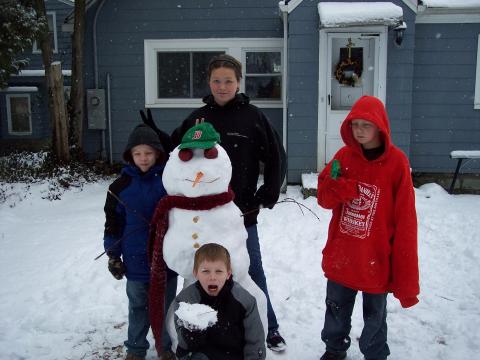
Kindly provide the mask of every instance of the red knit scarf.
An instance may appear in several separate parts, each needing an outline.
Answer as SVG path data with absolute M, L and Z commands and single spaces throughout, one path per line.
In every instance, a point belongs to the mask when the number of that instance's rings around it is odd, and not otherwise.
M 164 318 L 164 302 L 166 283 L 166 265 L 163 256 L 163 240 L 168 228 L 168 214 L 171 209 L 178 208 L 188 210 L 209 210 L 215 207 L 226 204 L 234 200 L 234 192 L 229 187 L 228 192 L 218 194 L 198 197 L 194 198 L 190 197 L 172 195 L 168 195 L 161 199 L 156 208 L 150 226 L 150 234 L 147 249 L 151 267 L 149 294 L 149 311 L 150 323 L 155 341 L 155 346 L 159 357 L 162 352 L 162 341 L 161 341 Z

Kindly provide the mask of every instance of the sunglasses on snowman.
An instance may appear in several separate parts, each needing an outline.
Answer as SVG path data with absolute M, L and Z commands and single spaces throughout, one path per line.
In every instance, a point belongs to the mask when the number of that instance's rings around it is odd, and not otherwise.
M 193 149 L 187 148 L 185 149 L 181 149 L 178 154 L 178 155 L 180 159 L 181 160 L 185 162 L 191 160 L 193 157 Z M 204 149 L 204 157 L 208 159 L 214 159 L 218 157 L 218 150 L 214 147 L 208 149 Z

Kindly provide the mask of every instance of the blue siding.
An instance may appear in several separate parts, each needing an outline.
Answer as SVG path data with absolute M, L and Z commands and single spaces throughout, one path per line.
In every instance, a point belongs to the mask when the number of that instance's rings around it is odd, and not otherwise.
M 128 0 L 107 0 L 98 14 L 97 31 L 99 74 L 99 88 L 105 88 L 106 72 L 111 73 L 111 104 L 112 112 L 113 156 L 115 160 L 119 160 L 129 133 L 134 126 L 140 122 L 139 110 L 144 108 L 145 100 L 144 55 L 144 39 L 230 38 L 282 38 L 283 28 L 276 0 L 261 1 L 253 0 L 241 1 L 212 0 L 205 3 L 192 0 L 184 0 L 172 2 L 152 0 L 136 2 Z M 151 110 L 158 126 L 168 132 L 173 131 L 193 109 L 156 109 Z M 93 54 L 91 42 L 93 35 L 91 30 L 96 8 L 91 8 L 88 14 L 87 53 L 91 56 L 86 61 L 87 80 L 86 88 L 94 88 Z M 85 149 L 92 154 L 99 153 L 101 146 L 101 131 L 86 130 Z M 262 109 L 274 125 L 278 132 L 282 136 L 282 109 Z
M 289 36 L 288 131 L 289 182 L 298 183 L 302 173 L 316 171 L 317 163 L 318 99 L 318 79 L 319 23 L 317 7 L 318 1 L 309 1 L 305 0 L 289 15 Z M 401 48 L 394 44 L 393 31 L 389 31 L 386 104 L 391 124 L 393 141 L 408 154 L 410 143 L 410 128 L 412 101 L 411 97 L 413 82 L 414 13 L 400 1 L 393 1 L 397 6 L 402 6 L 404 13 L 404 19 L 409 25 Z
M 288 183 L 301 183 L 301 174 L 316 171 L 318 108 L 318 56 L 319 42 L 317 1 L 305 1 L 289 15 L 289 38 L 288 42 L 289 50 L 289 57 L 288 70 L 289 74 L 288 85 L 288 142 L 287 146 L 288 154 Z
M 457 161 L 449 159 L 449 153 L 453 150 L 480 150 L 480 110 L 474 110 L 473 106 L 478 36 L 480 32 L 480 24 L 416 24 L 416 42 L 414 75 L 412 131 L 411 142 L 412 166 L 415 171 L 428 172 L 452 172 Z M 480 161 L 471 161 L 463 168 L 463 172 L 478 172 L 480 168 Z
M 47 12 L 55 12 L 56 16 L 57 45 L 58 51 L 53 54 L 53 61 L 62 61 L 62 69 L 71 69 L 71 33 L 62 32 L 62 24 L 65 18 L 74 8 L 60 1 L 45 1 Z M 43 69 L 43 65 L 41 53 L 32 53 L 31 51 L 27 53 L 30 60 L 28 67 L 25 69 Z
M 0 92 L 0 139 L 18 140 L 25 139 L 42 139 L 50 135 L 48 122 L 43 121 L 44 117 L 48 119 L 47 106 L 43 100 L 46 96 L 45 86 L 42 84 L 35 85 L 40 89 L 36 92 L 29 92 L 25 93 L 20 91 L 10 92 Z M 26 96 L 30 97 L 32 131 L 31 135 L 13 135 L 8 133 L 7 97 L 8 94 L 12 94 Z
M 415 24 L 415 14 L 400 0 L 392 0 L 396 5 L 401 6 L 408 26 L 401 46 L 394 45 L 394 31 L 388 33 L 386 105 L 390 120 L 393 140 L 409 157 L 414 171 L 452 172 L 455 163 L 447 157 L 450 150 L 479 148 L 480 124 L 479 110 L 473 110 L 474 80 L 479 24 Z M 111 102 L 113 127 L 114 159 L 119 160 L 129 132 L 140 120 L 138 112 L 145 105 L 144 52 L 144 39 L 163 39 L 277 37 L 283 37 L 283 26 L 276 0 L 253 1 L 213 0 L 205 3 L 191 0 L 180 0 L 175 2 L 148 0 L 137 2 L 125 0 L 106 0 L 99 14 L 97 28 L 99 75 L 99 88 L 105 88 L 106 72 L 111 74 Z M 303 172 L 317 171 L 318 82 L 318 53 L 319 45 L 317 0 L 305 0 L 289 15 L 288 112 L 288 182 L 298 183 Z M 168 132 L 172 131 L 192 110 L 188 108 L 152 110 L 158 126 Z M 96 9 L 89 9 L 87 24 L 85 69 L 87 88 L 94 88 L 92 33 L 92 22 Z M 85 149 L 92 154 L 100 154 L 102 131 L 85 130 Z M 282 129 L 282 109 L 263 109 L 281 135 Z M 473 163 L 468 169 L 478 172 L 478 164 Z
M 9 86 L 35 86 L 39 88 L 39 92 L 30 92 L 30 96 L 32 116 L 32 135 L 8 135 L 8 122 L 6 110 L 6 102 L 5 98 L 6 92 L 0 92 L 0 139 L 13 140 L 36 140 L 49 138 L 51 134 L 47 95 L 45 87 L 45 80 L 43 76 L 34 76 L 30 77 L 22 76 L 13 76 L 9 82 Z M 54 11 L 56 15 L 57 42 L 58 52 L 53 54 L 53 61 L 62 61 L 62 70 L 71 69 L 71 34 L 62 32 L 61 27 L 64 19 L 73 9 L 73 7 L 59 1 L 54 0 L 46 2 L 46 8 L 47 12 Z M 31 60 L 25 70 L 38 70 L 44 68 L 41 53 L 33 53 L 29 51 L 24 54 Z M 65 77 L 65 84 L 69 84 L 70 79 Z

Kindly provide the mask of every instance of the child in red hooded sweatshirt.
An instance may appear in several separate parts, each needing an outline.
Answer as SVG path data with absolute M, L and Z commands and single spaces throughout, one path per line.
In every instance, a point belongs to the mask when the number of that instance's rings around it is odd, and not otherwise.
M 417 224 L 414 192 L 409 163 L 404 153 L 391 142 L 388 118 L 384 106 L 380 100 L 371 96 L 363 96 L 354 105 L 341 126 L 341 136 L 346 146 L 340 149 L 319 176 L 317 199 L 320 206 L 332 210 L 332 218 L 329 226 L 328 239 L 323 252 L 322 268 L 327 278 L 326 312 L 322 338 L 326 345 L 326 351 L 320 360 L 340 360 L 345 358 L 350 342 L 351 317 L 357 292 L 362 290 L 364 327 L 359 342 L 360 349 L 366 360 L 386 359 L 390 352 L 387 343 L 387 330 L 386 315 L 387 293 L 392 292 L 405 309 L 418 303 L 419 281 L 417 246 Z

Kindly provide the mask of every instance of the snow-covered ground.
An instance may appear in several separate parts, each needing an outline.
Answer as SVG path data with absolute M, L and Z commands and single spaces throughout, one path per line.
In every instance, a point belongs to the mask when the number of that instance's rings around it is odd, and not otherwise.
M 94 259 L 101 251 L 104 219 L 103 208 L 108 182 L 104 181 L 86 185 L 82 191 L 68 191 L 57 202 L 41 199 L 47 190 L 46 185 L 32 185 L 28 196 L 21 201 L 12 198 L 0 207 L 0 271 L 3 281 L 0 291 L 0 359 L 29 359 L 42 360 L 65 359 L 114 359 L 121 355 L 127 327 L 127 299 L 125 293 L 125 280 L 117 281 L 107 272 L 106 258 Z M 421 276 L 420 303 L 411 309 L 402 309 L 398 301 L 389 295 L 388 307 L 389 343 L 392 354 L 389 359 L 456 360 L 477 358 L 480 351 L 480 195 L 449 195 L 436 184 L 427 184 L 416 190 L 419 225 L 419 252 Z M 321 251 L 326 240 L 330 212 L 320 208 L 313 197 L 304 200 L 299 187 L 289 186 L 285 197 L 293 198 L 313 210 L 319 218 L 291 203 L 278 204 L 273 210 L 262 210 L 259 227 L 264 263 L 271 296 L 283 334 L 288 344 L 287 352 L 279 355 L 269 352 L 267 359 L 317 360 L 325 348 L 320 338 L 325 307 L 325 280 L 321 268 Z M 357 341 L 362 329 L 361 296 L 358 296 L 353 318 L 352 343 L 347 359 L 362 360 Z M 153 345 L 146 359 L 156 359 Z M 9 207 L 14 200 L 17 205 Z

